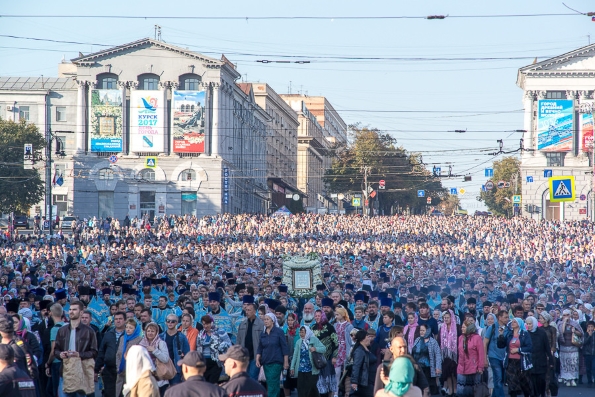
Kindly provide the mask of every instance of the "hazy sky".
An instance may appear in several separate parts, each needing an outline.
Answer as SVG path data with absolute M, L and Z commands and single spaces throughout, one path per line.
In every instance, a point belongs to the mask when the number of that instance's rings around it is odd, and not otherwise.
M 595 24 L 590 17 L 565 15 L 541 17 L 463 18 L 459 16 L 538 14 L 572 14 L 561 2 L 550 0 L 503 0 L 496 2 L 458 0 L 386 1 L 363 2 L 328 0 L 291 2 L 275 1 L 170 2 L 151 0 L 139 1 L 105 0 L 98 2 L 56 0 L 50 1 L 2 1 L 0 14 L 0 76 L 56 76 L 59 61 L 107 48 L 100 45 L 118 45 L 154 35 L 154 24 L 161 25 L 163 41 L 217 58 L 223 53 L 236 64 L 244 80 L 266 82 L 279 93 L 296 92 L 326 96 L 348 124 L 357 122 L 389 132 L 408 150 L 423 152 L 424 163 L 441 165 L 443 172 L 451 163 L 456 174 L 472 174 L 474 181 L 463 183 L 461 178 L 444 181 L 444 187 L 464 187 L 463 206 L 473 212 L 480 204 L 475 199 L 483 182 L 484 167 L 491 165 L 491 157 L 485 154 L 497 150 L 496 139 L 504 139 L 505 149 L 518 149 L 520 134 L 511 131 L 522 128 L 522 92 L 515 84 L 519 67 L 573 50 L 595 40 Z M 91 15 L 146 16 L 152 18 L 140 19 L 76 18 L 6 18 L 5 15 Z M 331 17 L 392 16 L 420 17 L 430 15 L 450 15 L 442 21 L 417 18 L 389 19 L 335 19 Z M 569 0 L 566 5 L 583 12 L 595 11 L 593 0 Z M 167 19 L 157 16 L 249 17 L 235 20 L 199 19 Z M 71 44 L 10 38 L 5 35 L 87 43 Z M 320 19 L 249 19 L 258 16 L 324 17 Z M 311 61 L 305 64 L 258 63 L 258 60 Z M 456 129 L 468 129 L 464 134 L 449 132 Z

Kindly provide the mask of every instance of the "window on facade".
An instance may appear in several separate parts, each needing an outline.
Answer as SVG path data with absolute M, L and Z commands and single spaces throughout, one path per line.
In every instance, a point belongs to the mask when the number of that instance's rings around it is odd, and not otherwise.
M 197 207 L 197 192 L 181 192 L 181 214 L 184 215 L 188 214 L 191 215 L 196 215 Z
M 22 120 L 29 121 L 30 117 L 30 110 L 29 106 L 20 106 L 19 109 L 19 119 Z
M 140 203 L 141 216 L 147 215 L 151 221 L 155 215 L 155 191 L 140 191 Z
M 151 169 L 145 169 L 139 172 L 139 177 L 142 179 L 149 181 L 155 181 L 155 171 Z
M 114 191 L 98 191 L 98 216 L 103 219 L 114 216 Z
M 196 75 L 192 74 L 190 75 L 185 75 L 180 77 L 180 80 L 179 85 L 181 90 L 198 90 L 200 89 L 201 77 Z
M 546 94 L 546 99 L 566 99 L 566 92 L 564 91 L 547 91 Z
M 108 168 L 104 168 L 99 170 L 99 179 L 102 180 L 113 180 L 114 178 L 114 173 L 112 169 Z
M 64 106 L 57 106 L 56 109 L 56 121 L 58 122 L 62 122 L 66 121 L 66 107 Z
M 545 154 L 547 162 L 547 166 L 557 167 L 561 167 L 564 166 L 564 160 L 566 153 L 560 152 L 553 152 L 549 153 L 550 152 L 546 153 Z
M 157 90 L 158 88 L 159 82 L 159 78 L 157 75 L 151 74 L 144 74 L 146 75 L 141 75 L 139 78 L 139 90 Z
M 53 195 L 53 203 L 57 208 L 57 215 L 62 217 L 63 216 L 67 214 L 67 207 L 68 209 L 67 200 L 67 195 Z
M 182 171 L 179 175 L 178 180 L 181 181 L 193 181 L 197 179 L 196 177 L 196 173 L 195 171 L 191 169 L 189 169 Z
M 98 76 L 98 88 L 101 89 L 118 89 L 117 83 L 118 81 L 117 75 L 109 73 L 107 73 Z

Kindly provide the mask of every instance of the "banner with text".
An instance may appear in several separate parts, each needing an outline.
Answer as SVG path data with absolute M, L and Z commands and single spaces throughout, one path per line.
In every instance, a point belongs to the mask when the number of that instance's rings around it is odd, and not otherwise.
M 581 150 L 584 152 L 592 152 L 594 145 L 594 131 L 593 108 L 593 101 L 588 101 L 581 104 L 579 112 L 580 112 L 580 119 L 579 123 L 580 129 L 580 138 Z
M 131 92 L 130 103 L 130 150 L 134 152 L 164 152 L 164 106 L 163 99 L 164 95 L 162 91 L 139 90 Z
M 97 89 L 91 91 L 90 127 L 89 134 L 89 144 L 91 152 L 122 152 L 123 131 L 122 122 L 123 110 L 122 103 L 122 92 L 119 90 L 109 90 Z
M 538 150 L 550 152 L 567 152 L 572 150 L 573 144 L 573 121 L 574 117 L 573 100 L 540 100 L 538 103 Z
M 173 153 L 205 153 L 205 109 L 206 91 L 179 91 L 173 90 L 173 114 L 172 121 Z

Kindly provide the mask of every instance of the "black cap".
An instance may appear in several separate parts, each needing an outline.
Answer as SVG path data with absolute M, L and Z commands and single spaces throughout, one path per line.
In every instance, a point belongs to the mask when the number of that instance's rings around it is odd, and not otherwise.
M 206 362 L 203 356 L 200 352 L 195 351 L 191 351 L 187 353 L 186 354 L 183 359 L 178 361 L 176 365 L 180 366 L 183 364 L 188 366 L 191 367 L 197 368 L 206 366 Z
M 249 353 L 248 349 L 239 345 L 234 345 L 229 347 L 226 353 L 219 356 L 219 360 L 223 362 L 227 359 L 231 359 L 242 362 L 246 363 L 250 360 Z

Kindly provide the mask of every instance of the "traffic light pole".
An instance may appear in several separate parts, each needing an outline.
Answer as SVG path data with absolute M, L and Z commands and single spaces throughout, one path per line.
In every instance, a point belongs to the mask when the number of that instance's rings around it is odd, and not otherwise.
M 53 230 L 52 217 L 52 179 L 51 175 L 52 171 L 51 167 L 52 161 L 51 157 L 52 151 L 52 136 L 51 129 L 47 128 L 46 131 L 46 153 L 45 176 L 45 194 L 46 216 L 49 221 L 49 234 L 51 239 Z

